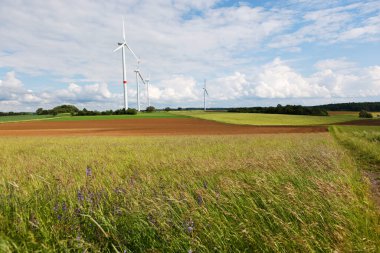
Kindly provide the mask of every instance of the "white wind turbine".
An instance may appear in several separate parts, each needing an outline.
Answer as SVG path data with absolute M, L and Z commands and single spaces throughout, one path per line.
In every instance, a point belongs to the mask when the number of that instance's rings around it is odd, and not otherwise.
M 113 52 L 119 51 L 117 50 L 122 49 L 122 60 L 123 74 L 123 78 L 124 96 L 124 108 L 127 109 L 128 109 L 128 105 L 127 88 L 126 68 L 125 55 L 125 48 L 126 48 L 131 52 L 138 62 L 140 61 L 136 55 L 127 44 L 126 42 L 125 27 L 124 22 L 124 18 L 122 18 L 123 30 L 122 32 L 123 36 L 123 42 L 120 43 L 119 41 L 118 46 Z
M 144 83 L 142 84 L 146 85 L 146 83 L 144 79 L 141 74 L 140 70 L 139 69 L 139 60 L 138 62 L 138 66 L 136 70 L 135 69 L 136 77 L 137 93 L 137 103 L 138 111 L 141 111 L 140 104 L 140 94 L 139 79 L 140 77 L 140 80 Z
M 204 92 L 204 111 L 206 111 L 206 94 L 208 97 L 208 93 L 206 87 L 206 78 L 204 81 L 203 94 Z
M 147 101 L 148 108 L 150 105 L 149 90 L 150 78 L 150 73 L 148 79 L 145 80 L 146 86 Z

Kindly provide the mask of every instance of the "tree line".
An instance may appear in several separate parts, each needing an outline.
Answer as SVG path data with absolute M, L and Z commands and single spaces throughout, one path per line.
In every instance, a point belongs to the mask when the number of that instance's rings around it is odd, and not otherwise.
M 85 107 L 81 110 L 76 107 L 73 105 L 62 105 L 55 107 L 52 109 L 47 109 L 39 108 L 36 110 L 36 114 L 39 115 L 54 115 L 54 116 L 61 113 L 69 113 L 73 116 L 86 116 L 107 115 L 135 115 L 137 114 L 137 110 L 133 108 L 112 110 L 99 111 L 95 110 L 87 110 Z M 145 112 L 153 112 L 156 110 L 154 106 L 150 106 L 146 108 Z
M 320 108 L 331 111 L 360 111 L 362 110 L 375 112 L 376 111 L 380 111 L 380 102 L 352 102 L 348 103 L 344 103 L 330 104 L 314 106 L 312 107 L 316 108 Z
M 313 107 L 309 107 L 298 105 L 289 105 L 283 106 L 279 104 L 275 107 L 248 107 L 230 108 L 226 111 L 230 112 L 249 113 L 258 113 L 279 114 L 304 115 L 323 116 L 328 116 L 328 114 L 327 110 L 323 108 Z

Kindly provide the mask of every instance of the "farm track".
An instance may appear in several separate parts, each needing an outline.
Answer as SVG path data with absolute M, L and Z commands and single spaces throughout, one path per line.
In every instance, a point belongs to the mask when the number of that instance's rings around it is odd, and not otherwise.
M 188 118 L 168 118 L 164 119 L 159 119 L 110 120 L 66 121 L 57 122 L 47 121 L 43 121 L 8 123 L 0 124 L 0 136 L 124 136 L 163 135 L 224 135 L 247 134 L 262 134 L 285 133 L 308 133 L 327 132 L 327 126 L 258 126 L 238 125 L 228 124 L 205 120 Z

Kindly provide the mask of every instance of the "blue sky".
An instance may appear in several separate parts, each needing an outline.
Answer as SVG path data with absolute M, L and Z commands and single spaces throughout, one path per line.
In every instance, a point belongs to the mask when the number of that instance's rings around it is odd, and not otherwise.
M 121 16 L 126 17 L 127 42 L 141 59 L 140 69 L 145 77 L 151 76 L 150 96 L 152 104 L 158 107 L 201 107 L 203 79 L 207 79 L 209 94 L 209 106 L 216 107 L 248 106 L 286 104 L 299 104 L 310 105 L 337 102 L 366 101 L 380 101 L 380 2 L 371 0 L 365 1 L 323 1 L 301 0 L 276 1 L 178 0 L 79 1 L 19 1 L 3 0 L 0 10 L 0 111 L 33 111 L 39 107 L 49 108 L 64 103 L 74 104 L 81 108 L 96 109 L 100 110 L 121 108 L 123 104 L 121 52 L 111 53 L 121 39 Z M 136 107 L 135 59 L 127 53 L 128 95 L 131 107 Z M 146 94 L 142 88 L 141 97 L 145 108 Z

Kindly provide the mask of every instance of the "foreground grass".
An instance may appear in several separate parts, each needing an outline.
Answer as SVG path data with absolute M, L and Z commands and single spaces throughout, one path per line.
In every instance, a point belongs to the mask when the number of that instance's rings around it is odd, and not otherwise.
M 23 121 L 36 120 L 40 120 L 54 117 L 51 115 L 17 115 L 15 116 L 0 116 L 0 123 L 5 122 L 12 122 Z
M 355 120 L 359 120 L 359 117 L 357 115 L 349 114 L 344 114 L 328 116 L 319 116 L 297 115 L 273 114 L 249 113 L 241 113 L 219 112 L 188 111 L 182 111 L 178 112 L 172 112 L 173 114 L 193 117 L 227 123 L 233 124 L 254 125 L 317 125 L 330 124 L 349 121 Z
M 69 115 L 65 116 L 61 116 L 54 118 L 48 120 L 53 121 L 72 121 L 91 120 L 101 120 L 122 119 L 135 119 L 156 118 L 183 118 L 187 116 L 183 115 L 179 115 L 173 114 L 166 112 L 153 112 L 151 113 L 141 112 L 135 115 L 109 115 L 87 116 L 71 116 Z
M 380 173 L 380 127 L 362 126 L 334 126 L 329 128 L 330 130 L 342 144 L 351 150 L 356 158 L 364 165 L 367 165 L 368 168 L 372 170 L 376 170 Z
M 0 167 L 2 176 L 0 183 L 0 252 L 50 251 L 109 252 L 220 252 L 327 252 L 378 251 L 380 243 L 379 216 L 368 195 L 368 186 L 353 165 L 352 161 L 329 134 L 305 134 L 301 135 L 287 135 L 200 137 L 51 138 L 0 138 Z

